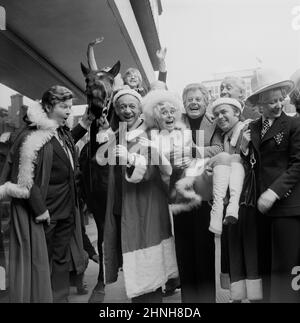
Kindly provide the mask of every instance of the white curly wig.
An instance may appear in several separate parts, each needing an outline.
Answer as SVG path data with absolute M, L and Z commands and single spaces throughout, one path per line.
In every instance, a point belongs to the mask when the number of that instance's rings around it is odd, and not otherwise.
M 144 120 L 148 128 L 157 128 L 157 117 L 158 119 L 157 111 L 158 105 L 167 102 L 173 105 L 176 110 L 175 117 L 175 123 L 181 128 L 181 121 L 182 113 L 186 113 L 185 112 L 182 101 L 179 96 L 172 92 L 167 90 L 153 90 L 148 93 L 142 100 L 142 112 L 144 116 Z

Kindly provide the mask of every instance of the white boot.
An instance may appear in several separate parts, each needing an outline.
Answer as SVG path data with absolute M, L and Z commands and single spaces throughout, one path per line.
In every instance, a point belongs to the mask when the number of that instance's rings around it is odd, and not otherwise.
M 218 165 L 213 168 L 213 202 L 212 209 L 210 214 L 211 216 L 209 230 L 217 235 L 221 235 L 222 231 L 223 214 L 224 206 L 224 199 L 226 195 L 229 183 L 230 172 L 231 168 L 229 165 Z
M 231 165 L 231 171 L 229 183 L 230 196 L 229 203 L 227 207 L 226 214 L 224 221 L 224 224 L 232 223 L 236 223 L 238 219 L 239 206 L 239 202 L 244 180 L 245 175 L 245 171 L 243 166 L 241 163 L 237 162 L 233 162 Z

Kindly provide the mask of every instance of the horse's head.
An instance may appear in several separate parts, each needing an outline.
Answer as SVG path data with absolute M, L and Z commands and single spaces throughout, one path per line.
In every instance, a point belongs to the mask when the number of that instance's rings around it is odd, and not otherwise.
M 114 77 L 119 73 L 120 67 L 120 62 L 118 61 L 111 69 L 107 70 L 96 70 L 87 67 L 81 63 L 81 69 L 86 81 L 86 89 L 87 101 L 89 108 L 96 118 L 99 118 L 102 114 L 104 108 L 107 107 L 108 102 L 110 101 L 113 90 Z

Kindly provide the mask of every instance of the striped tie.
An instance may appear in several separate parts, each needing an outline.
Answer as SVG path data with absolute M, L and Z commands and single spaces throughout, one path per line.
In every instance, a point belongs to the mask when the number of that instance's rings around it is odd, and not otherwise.
M 265 119 L 262 126 L 261 134 L 261 138 L 263 138 L 268 130 L 270 129 L 270 124 L 268 119 Z

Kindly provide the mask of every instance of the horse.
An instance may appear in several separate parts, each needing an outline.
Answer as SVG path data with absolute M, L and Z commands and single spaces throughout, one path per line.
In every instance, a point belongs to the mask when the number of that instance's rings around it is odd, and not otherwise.
M 107 117 L 112 100 L 114 79 L 120 71 L 120 60 L 111 68 L 98 69 L 94 55 L 93 46 L 103 40 L 97 39 L 88 45 L 87 57 L 89 68 L 81 62 L 81 70 L 85 78 L 86 86 L 85 92 L 89 111 L 95 115 L 95 119 L 91 125 L 90 134 L 90 141 L 83 148 L 79 158 L 79 162 L 81 171 L 81 182 L 79 186 L 81 191 L 84 191 L 82 195 L 83 199 L 89 210 L 93 215 L 96 223 L 98 234 L 99 271 L 98 282 L 91 296 L 89 302 L 102 302 L 104 295 L 103 258 L 102 249 L 104 222 L 105 216 L 107 188 L 108 166 L 99 166 L 96 162 L 94 156 L 99 146 L 96 140 L 96 135 L 98 130 L 97 121 L 100 117 Z

